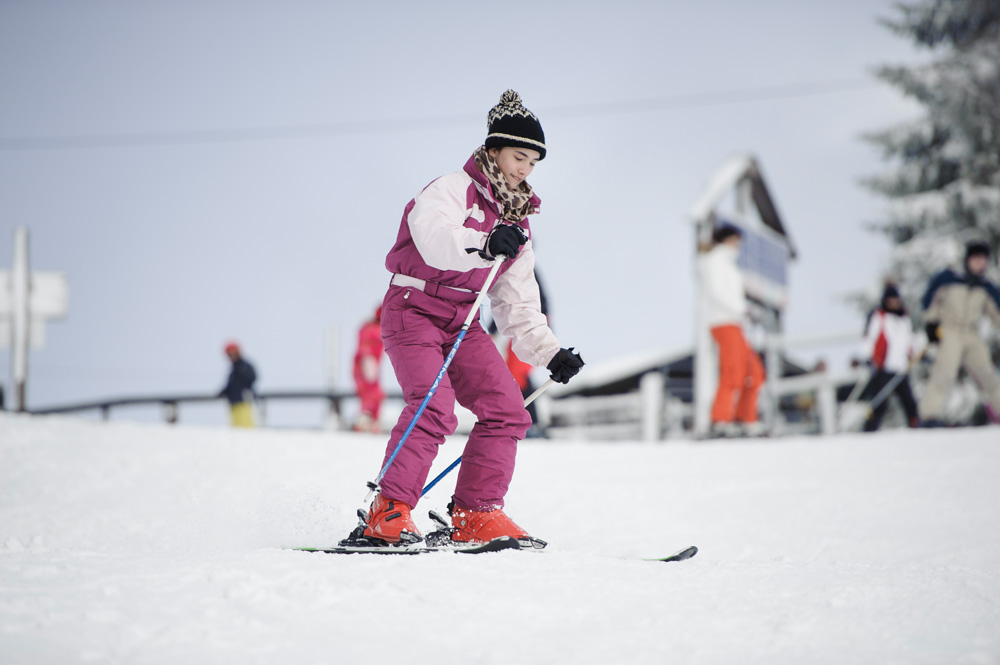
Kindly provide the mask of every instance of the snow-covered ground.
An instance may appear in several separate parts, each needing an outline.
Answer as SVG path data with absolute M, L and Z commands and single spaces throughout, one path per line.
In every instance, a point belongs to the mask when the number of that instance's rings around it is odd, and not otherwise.
M 1000 430 L 921 431 L 773 441 L 651 444 L 524 442 L 506 507 L 515 520 L 552 544 L 543 553 L 439 554 L 416 557 L 336 556 L 289 551 L 289 547 L 331 544 L 347 533 L 383 453 L 384 437 L 308 431 L 249 431 L 0 415 L 0 663 L 384 663 L 837 663 L 1000 664 Z M 640 557 L 667 554 L 691 543 L 702 549 L 696 558 L 682 563 L 647 562 Z M 444 508 L 452 484 L 445 480 L 418 509 Z M 438 469 L 460 453 L 460 439 L 445 445 Z

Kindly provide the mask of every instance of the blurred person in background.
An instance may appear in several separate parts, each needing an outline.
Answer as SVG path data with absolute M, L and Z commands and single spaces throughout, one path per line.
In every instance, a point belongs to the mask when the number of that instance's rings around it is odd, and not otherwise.
M 511 373 L 521 390 L 522 396 L 526 400 L 537 388 L 531 378 L 533 366 L 521 360 L 513 350 L 513 339 L 504 337 L 499 334 L 495 320 L 489 323 L 489 333 L 496 343 L 502 354 Z M 526 407 L 532 423 L 525 438 L 546 438 L 545 428 L 539 422 L 535 401 Z M 538 271 L 536 266 L 535 273 L 535 278 L 538 283 L 542 315 L 545 315 L 547 324 L 551 327 L 551 322 L 548 312 L 548 302 L 545 291 L 538 277 Z
M 231 369 L 227 382 L 217 396 L 227 398 L 230 405 L 230 417 L 232 427 L 249 428 L 255 427 L 253 386 L 256 380 L 256 373 L 254 368 L 248 361 L 243 358 L 239 345 L 235 342 L 228 342 L 224 348 L 224 352 L 231 362 Z
M 359 330 L 357 350 L 354 357 L 353 374 L 360 403 L 360 414 L 353 426 L 353 431 L 379 433 L 379 414 L 381 405 L 385 395 L 380 383 L 381 361 L 384 348 L 381 331 L 381 305 L 376 310 L 373 318 L 365 322 Z
M 927 427 L 945 426 L 944 413 L 945 401 L 963 364 L 979 388 L 994 422 L 1000 412 L 1000 381 L 986 345 L 979 335 L 979 322 L 985 314 L 1000 330 L 1000 290 L 984 276 L 989 265 L 990 249 L 986 242 L 974 241 L 967 245 L 962 273 L 949 267 L 932 278 L 922 299 L 928 342 L 937 345 L 937 352 L 928 382 L 919 404 L 919 413 L 923 425 Z
M 889 405 L 888 397 L 894 394 L 900 402 L 906 414 L 907 422 L 910 427 L 916 427 L 919 423 L 917 407 L 912 391 L 908 375 L 913 354 L 914 337 L 912 320 L 905 308 L 898 289 L 895 284 L 890 283 L 885 285 L 879 306 L 869 313 L 865 326 L 862 348 L 863 357 L 867 358 L 873 373 L 861 394 L 863 400 L 872 400 L 878 397 L 880 401 L 874 405 L 864 425 L 864 431 L 870 432 L 878 430 Z M 886 395 L 881 394 L 891 383 L 890 393 Z
M 705 304 L 706 322 L 718 347 L 719 376 L 717 389 L 711 412 L 711 436 L 718 437 L 747 435 L 758 436 L 765 434 L 763 424 L 758 421 L 757 396 L 765 377 L 763 365 L 759 356 L 749 345 L 743 331 L 743 322 L 748 312 L 742 274 L 737 264 L 743 235 L 735 226 L 722 223 L 713 233 L 711 248 L 699 260 L 698 266 Z

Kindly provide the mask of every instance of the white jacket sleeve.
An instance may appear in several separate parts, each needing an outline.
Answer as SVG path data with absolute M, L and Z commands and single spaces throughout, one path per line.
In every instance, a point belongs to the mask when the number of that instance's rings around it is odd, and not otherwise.
M 721 248 L 717 248 L 701 259 L 700 264 L 703 296 L 706 300 L 709 322 L 713 324 L 726 322 L 741 323 L 746 313 L 746 301 L 741 274 L 735 264 L 724 253 Z
M 406 219 L 415 246 L 425 263 L 438 270 L 467 271 L 491 266 L 492 262 L 483 259 L 477 252 L 469 253 L 466 248 L 483 249 L 487 233 L 463 226 L 467 218 L 478 211 L 467 209 L 467 190 L 472 181 L 463 173 L 459 172 L 439 178 L 426 187 L 414 200 L 414 205 Z
M 547 324 L 546 317 L 542 314 L 539 288 L 534 276 L 534 256 L 530 239 L 521 250 L 511 267 L 499 277 L 489 292 L 493 317 L 501 334 L 512 338 L 512 349 L 519 358 L 536 367 L 545 367 L 560 349 L 560 343 Z

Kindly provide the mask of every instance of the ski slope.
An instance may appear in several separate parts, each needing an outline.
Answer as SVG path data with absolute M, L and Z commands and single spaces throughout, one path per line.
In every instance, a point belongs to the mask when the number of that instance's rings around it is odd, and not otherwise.
M 389 557 L 310 554 L 283 548 L 331 544 L 346 534 L 383 453 L 384 437 L 315 431 L 252 431 L 0 415 L 0 664 L 31 663 L 449 663 L 920 664 L 1000 664 L 1000 429 L 897 431 L 868 436 L 700 443 L 573 443 L 530 440 L 522 444 L 506 510 L 522 525 L 551 544 L 546 551 Z M 426 529 L 426 508 L 444 509 L 454 477 L 436 487 L 415 514 Z M 691 543 L 702 549 L 692 561 L 668 564 L 643 561 L 640 557 L 668 554 Z M 461 439 L 446 443 L 434 472 L 460 454 Z

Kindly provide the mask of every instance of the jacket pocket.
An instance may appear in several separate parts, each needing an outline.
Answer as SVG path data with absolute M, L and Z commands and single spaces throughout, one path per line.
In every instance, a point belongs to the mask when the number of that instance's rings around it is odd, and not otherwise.
M 384 339 L 402 331 L 405 330 L 405 320 L 404 313 L 408 306 L 409 299 L 413 290 L 410 288 L 402 288 L 387 298 L 383 306 L 381 331 Z

